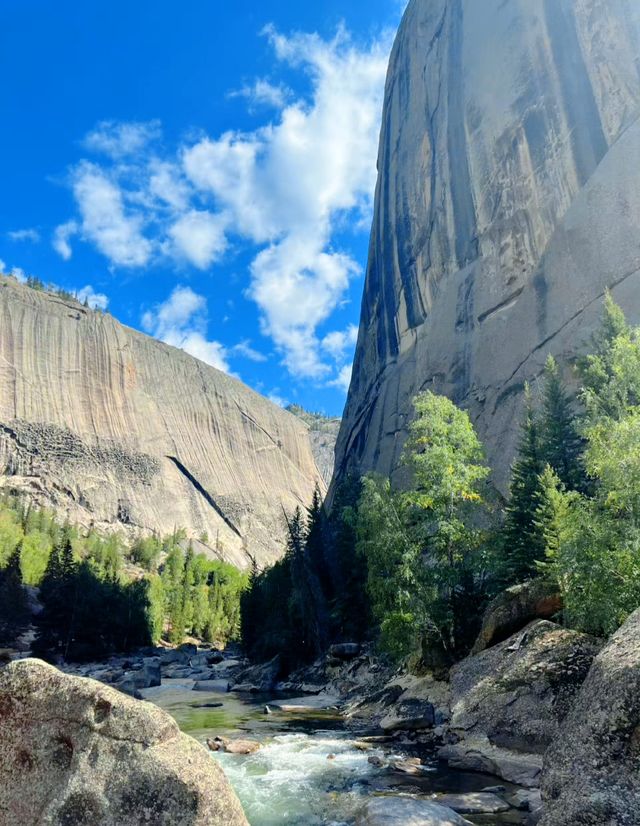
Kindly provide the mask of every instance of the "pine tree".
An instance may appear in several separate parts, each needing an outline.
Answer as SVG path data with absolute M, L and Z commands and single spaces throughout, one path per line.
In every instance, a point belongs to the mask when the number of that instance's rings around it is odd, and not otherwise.
M 502 555 L 501 566 L 504 580 L 510 584 L 522 581 L 535 575 L 537 563 L 544 559 L 545 549 L 544 539 L 536 524 L 536 513 L 540 502 L 541 490 L 540 478 L 545 468 L 541 448 L 540 429 L 533 408 L 528 385 L 525 389 L 525 411 L 517 456 L 512 468 L 509 499 L 502 534 Z
M 21 567 L 20 562 L 21 548 L 19 545 L 11 555 L 6 566 L 0 570 L 0 642 L 6 645 L 11 645 L 25 628 L 28 621 L 28 608 L 27 597 L 21 581 Z
M 546 361 L 544 391 L 540 427 L 541 459 L 551 467 L 566 490 L 584 490 L 587 482 L 585 469 L 582 461 L 583 441 L 578 431 L 576 419 L 571 406 L 571 401 L 562 381 L 557 363 L 551 354 Z

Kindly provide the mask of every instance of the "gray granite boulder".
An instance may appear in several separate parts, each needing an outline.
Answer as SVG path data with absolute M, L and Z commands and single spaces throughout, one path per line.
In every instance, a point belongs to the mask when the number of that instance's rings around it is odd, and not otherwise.
M 200 744 L 181 732 L 173 719 L 155 706 L 127 698 L 118 691 L 88 679 L 66 675 L 37 659 L 15 661 L 0 671 L 0 823 L 51 826 L 133 826 L 248 826 L 241 807 L 222 771 Z
M 570 712 L 546 754 L 542 783 L 544 815 L 540 826 L 637 826 L 640 819 L 640 610 L 635 612 L 610 640 L 595 660 Z

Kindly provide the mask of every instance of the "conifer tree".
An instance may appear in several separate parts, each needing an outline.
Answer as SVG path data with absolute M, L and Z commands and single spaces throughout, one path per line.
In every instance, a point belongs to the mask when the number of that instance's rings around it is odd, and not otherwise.
M 26 594 L 21 581 L 20 558 L 21 550 L 19 545 L 11 555 L 6 566 L 0 570 L 0 641 L 4 644 L 11 644 L 15 642 L 16 638 L 26 627 L 28 620 L 28 607 Z
M 544 559 L 545 551 L 544 539 L 536 523 L 537 509 L 540 503 L 541 487 L 540 477 L 545 468 L 541 447 L 540 428 L 534 412 L 529 387 L 525 387 L 525 410 L 517 456 L 512 467 L 509 497 L 502 534 L 503 556 L 501 563 L 503 579 L 510 584 L 522 581 L 535 575 L 537 563 Z
M 584 490 L 586 486 L 586 472 L 582 461 L 583 441 L 578 431 L 576 419 L 571 406 L 571 401 L 562 381 L 557 363 L 551 354 L 546 361 L 544 391 L 540 425 L 541 459 L 551 467 L 566 490 Z

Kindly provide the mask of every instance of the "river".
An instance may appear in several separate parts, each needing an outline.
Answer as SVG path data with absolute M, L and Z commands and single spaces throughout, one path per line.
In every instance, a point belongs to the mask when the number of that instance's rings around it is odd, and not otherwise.
M 449 770 L 435 759 L 425 766 L 420 776 L 407 775 L 374 766 L 368 759 L 374 755 L 386 762 L 408 756 L 408 751 L 390 752 L 389 746 L 363 745 L 357 733 L 347 729 L 337 712 L 309 711 L 302 713 L 273 711 L 265 714 L 265 704 L 270 698 L 193 691 L 190 680 L 163 680 L 162 686 L 144 691 L 144 696 L 171 714 L 183 730 L 202 743 L 216 736 L 244 737 L 259 741 L 263 746 L 255 754 L 244 756 L 215 752 L 211 758 L 219 761 L 242 803 L 251 826 L 335 826 L 354 823 L 356 813 L 370 794 L 417 792 L 421 794 L 472 792 L 500 783 L 493 777 Z M 465 815 L 477 826 L 500 826 L 523 823 L 522 813 L 512 811 L 501 815 Z

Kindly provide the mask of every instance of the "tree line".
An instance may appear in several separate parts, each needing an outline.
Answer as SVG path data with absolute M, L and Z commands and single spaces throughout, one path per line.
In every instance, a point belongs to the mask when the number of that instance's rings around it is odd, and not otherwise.
M 414 398 L 415 415 L 401 460 L 411 484 L 396 491 L 388 479 L 375 476 L 343 481 L 327 516 L 317 494 L 307 515 L 298 510 L 288 522 L 289 539 L 285 558 L 270 569 L 253 572 L 249 590 L 243 595 L 243 640 L 252 656 L 265 659 L 280 652 L 290 667 L 311 660 L 325 649 L 328 640 L 376 640 L 380 649 L 396 660 L 410 660 L 430 667 L 446 667 L 467 654 L 477 634 L 486 604 L 506 587 L 540 577 L 556 585 L 564 598 L 562 620 L 567 626 L 604 637 L 614 631 L 640 603 L 640 330 L 629 327 L 621 310 L 607 294 L 601 328 L 593 338 L 591 354 L 570 367 L 571 392 L 556 361 L 549 356 L 541 380 L 532 388 L 525 386 L 525 406 L 516 458 L 512 466 L 508 497 L 503 501 L 490 484 L 482 445 L 467 414 L 447 399 L 428 391 Z
M 128 546 L 119 535 L 103 536 L 94 530 L 85 532 L 69 524 L 61 524 L 50 509 L 32 507 L 17 497 L 7 496 L 0 500 L 0 644 L 12 645 L 32 620 L 29 599 L 42 609 L 33 619 L 36 632 L 33 652 L 49 660 L 59 656 L 72 660 L 98 658 L 116 652 L 124 652 L 165 639 L 178 645 L 188 635 L 221 645 L 240 636 L 240 597 L 248 582 L 248 576 L 229 564 L 195 553 L 183 530 L 166 537 L 140 537 Z

